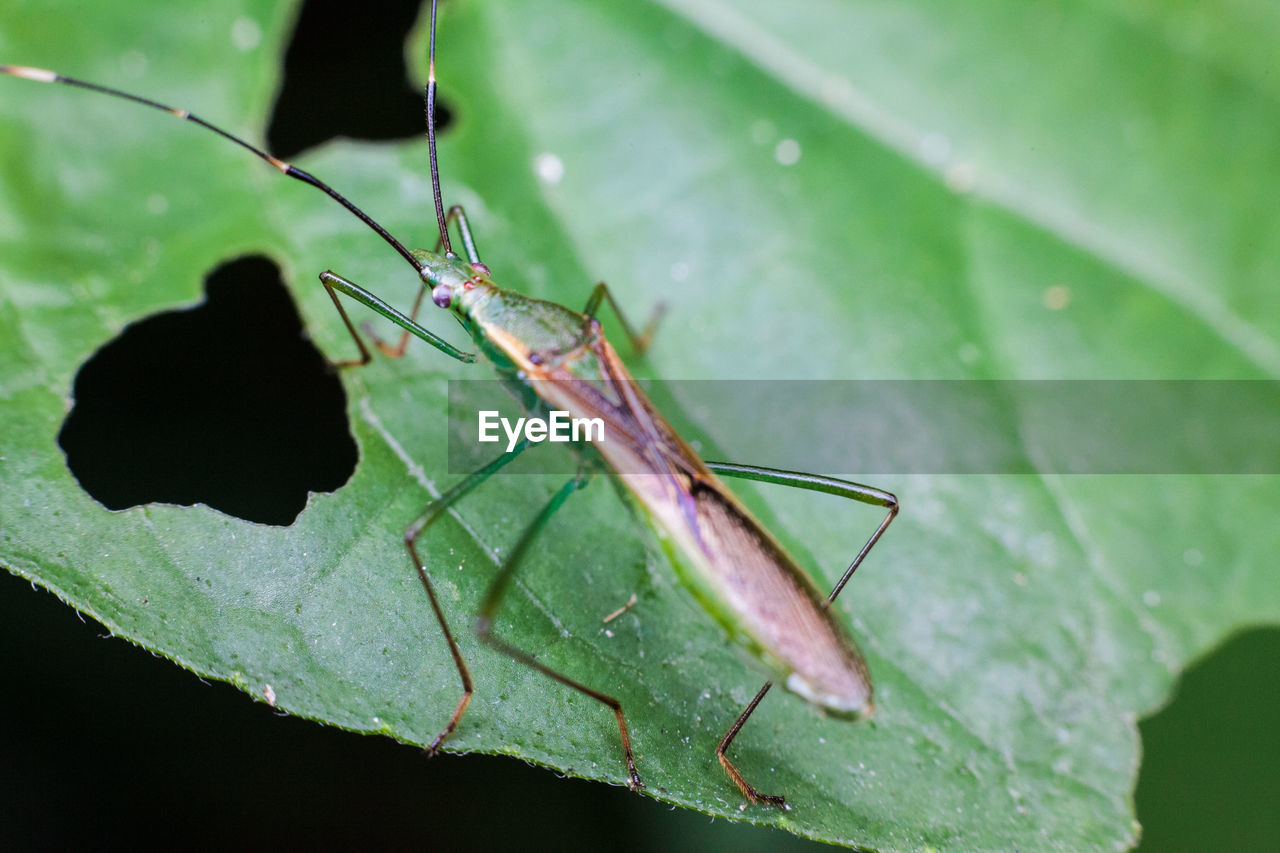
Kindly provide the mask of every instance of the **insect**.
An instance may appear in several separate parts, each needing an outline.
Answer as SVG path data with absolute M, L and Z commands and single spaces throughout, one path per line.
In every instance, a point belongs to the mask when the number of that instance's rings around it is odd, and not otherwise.
M 896 516 L 899 504 L 891 493 L 839 479 L 745 465 L 702 461 L 646 398 L 603 333 L 596 315 L 608 301 L 636 353 L 645 351 L 656 328 L 657 315 L 640 331 L 627 322 L 606 285 L 597 283 L 581 312 L 502 288 L 481 258 L 464 208 L 444 208 L 436 151 L 435 5 L 433 1 L 426 96 L 429 159 L 438 237 L 433 250 L 410 250 L 343 195 L 323 181 L 191 113 L 115 89 L 30 67 L 0 65 L 0 73 L 40 82 L 58 83 L 128 100 L 178 116 L 245 148 L 289 177 L 317 188 L 362 221 L 412 266 L 422 286 L 410 310 L 401 311 L 361 285 L 326 269 L 319 277 L 360 354 L 335 365 L 355 368 L 373 361 L 372 347 L 395 359 L 415 337 L 462 362 L 485 358 L 532 418 L 558 411 L 603 422 L 609 441 L 576 445 L 580 468 L 542 507 L 511 548 L 478 608 L 475 630 L 487 645 L 608 707 L 615 715 L 630 787 L 643 788 L 623 707 L 617 699 L 552 668 L 497 634 L 494 621 L 513 580 L 541 531 L 570 496 L 600 473 L 617 478 L 620 493 L 652 528 L 680 579 L 734 640 L 760 661 L 771 676 L 721 739 L 715 751 L 719 762 L 747 799 L 785 808 L 784 796 L 764 793 L 750 784 L 728 757 L 732 742 L 775 682 L 830 712 L 864 716 L 873 710 L 871 680 L 864 660 L 829 607 Z M 723 484 L 720 475 L 824 492 L 883 508 L 886 513 L 828 596 L 823 596 L 811 579 Z M 420 553 L 424 534 L 448 509 L 530 447 L 527 439 L 467 476 L 427 506 L 405 531 L 404 544 L 450 650 L 463 690 L 451 717 L 425 750 L 434 755 L 462 722 L 475 685 Z M 452 314 L 472 339 L 475 352 L 461 350 L 418 322 L 428 297 L 433 305 Z M 342 299 L 359 302 L 402 329 L 394 343 L 357 330 Z M 463 253 L 455 253 L 450 234 L 456 231 Z

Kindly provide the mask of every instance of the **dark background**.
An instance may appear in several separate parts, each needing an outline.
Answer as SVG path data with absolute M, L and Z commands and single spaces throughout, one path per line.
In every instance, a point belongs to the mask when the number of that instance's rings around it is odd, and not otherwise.
M 0 572 L 0 675 L 6 688 L 0 710 L 8 736 L 0 760 L 0 849 L 135 846 L 140 843 L 291 848 L 419 847 L 437 844 L 453 849 L 534 846 L 556 848 L 773 850 L 813 846 L 779 832 L 736 825 L 664 806 L 621 789 L 567 779 L 509 758 L 443 756 L 426 762 L 416 750 L 381 737 L 355 735 L 275 713 L 225 684 L 211 684 L 122 640 L 104 638 L 105 630 L 18 578 Z M 1274 849 L 1280 826 L 1280 629 L 1241 633 L 1187 674 L 1172 705 L 1141 724 L 1145 756 L 1136 797 L 1146 850 Z M 345 3 L 309 3 L 288 56 L 284 89 L 268 134 L 270 149 L 285 159 L 334 135 L 392 140 L 423 133 L 421 94 L 409 85 L 402 58 L 405 35 L 417 14 L 417 2 L 366 3 L 361 27 L 351 28 Z M 346 58 L 339 66 L 324 59 L 339 39 Z

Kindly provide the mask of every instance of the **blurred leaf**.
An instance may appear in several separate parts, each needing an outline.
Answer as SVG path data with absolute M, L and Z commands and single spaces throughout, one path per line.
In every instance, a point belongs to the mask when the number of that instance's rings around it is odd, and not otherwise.
M 446 198 L 467 206 L 485 259 L 501 282 L 577 307 L 596 278 L 606 278 L 637 317 L 661 298 L 673 307 L 648 365 L 663 378 L 1272 378 L 1280 367 L 1277 110 L 1265 59 L 1280 25 L 1262 4 L 1153 10 L 1147 4 L 746 2 L 451 3 L 442 15 L 440 81 L 458 120 L 440 152 Z M 870 724 L 830 720 L 791 695 L 771 696 L 734 746 L 743 771 L 796 806 L 788 813 L 746 807 L 714 762 L 713 745 L 759 684 L 600 483 L 556 516 L 500 622 L 509 639 L 624 702 L 649 794 L 722 816 L 774 824 L 808 837 L 878 849 L 1092 849 L 1132 845 L 1138 716 L 1163 703 L 1180 669 L 1238 625 L 1276 621 L 1280 591 L 1272 578 L 1274 477 L 1063 477 L 886 477 L 904 513 L 842 600 L 876 678 L 879 713 Z M 281 709 L 341 726 L 425 744 L 440 729 L 460 694 L 455 671 L 399 542 L 405 523 L 449 483 L 443 448 L 445 378 L 477 375 L 425 347 L 344 376 L 361 462 L 350 484 L 315 498 L 290 528 L 258 526 L 199 507 L 148 506 L 111 514 L 78 489 L 54 441 L 77 368 L 133 319 L 198 301 L 202 275 L 228 257 L 263 251 L 282 265 L 314 339 L 336 358 L 351 346 L 314 275 L 329 267 L 404 305 L 415 287 L 401 260 L 337 207 L 211 136 L 102 98 L 5 78 L 0 133 L 0 435 L 0 560 L 127 638 L 260 697 L 269 683 Z M 289 17 L 270 3 L 116 6 L 5 3 L 0 59 L 64 71 L 186 107 L 253 139 L 264 126 Z M 424 547 L 478 690 L 451 748 L 512 754 L 588 778 L 623 781 L 616 729 L 608 711 L 479 646 L 464 629 L 499 557 L 557 484 L 511 477 L 476 492 Z M 302 161 L 410 244 L 431 245 L 433 230 L 424 144 L 332 145 Z M 759 490 L 780 535 L 830 580 L 877 518 L 818 496 Z M 533 166 L 548 154 L 564 165 L 559 182 L 539 182 Z M 639 604 L 605 629 L 600 620 L 635 593 Z M 424 33 L 411 50 L 423 78 Z

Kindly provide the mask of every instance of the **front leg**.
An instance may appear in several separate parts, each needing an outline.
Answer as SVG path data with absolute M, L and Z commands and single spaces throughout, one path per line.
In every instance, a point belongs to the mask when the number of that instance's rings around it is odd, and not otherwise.
M 368 364 L 373 357 L 352 323 L 337 295 L 341 292 L 372 309 L 414 335 L 430 344 L 449 356 L 465 363 L 474 362 L 476 354 L 464 352 L 418 324 L 415 321 L 364 288 L 337 275 L 331 271 L 324 271 L 319 276 L 361 353 L 361 358 L 335 362 L 335 366 L 342 368 L 352 366 Z
M 461 205 L 455 205 L 449 208 L 445 221 L 447 230 L 449 225 L 456 222 L 461 235 L 464 248 L 471 263 L 482 266 L 464 209 Z M 369 322 L 361 325 L 363 330 L 383 354 L 392 358 L 399 358 L 403 356 L 407 348 L 412 332 L 407 328 L 401 332 L 398 343 L 393 346 L 376 334 Z M 418 291 L 408 318 L 416 323 L 417 317 L 429 288 L 424 284 Z M 443 234 L 437 240 L 433 252 L 438 255 L 444 241 Z

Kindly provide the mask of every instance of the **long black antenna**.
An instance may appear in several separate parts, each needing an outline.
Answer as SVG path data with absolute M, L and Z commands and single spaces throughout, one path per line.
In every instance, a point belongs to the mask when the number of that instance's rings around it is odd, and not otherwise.
M 428 134 L 430 170 L 432 182 L 434 199 L 440 235 L 440 244 L 447 255 L 452 255 L 442 197 L 439 179 L 436 144 L 435 107 L 436 92 L 435 57 L 437 0 L 432 0 L 431 9 L 429 51 L 429 72 L 426 90 L 426 115 Z
M 336 201 L 362 221 L 392 247 L 419 272 L 424 269 L 409 250 L 373 219 L 345 197 L 324 182 L 308 173 L 274 157 L 243 139 L 188 112 L 142 97 L 104 86 L 61 75 L 51 71 L 23 66 L 0 65 L 0 74 L 48 83 L 59 83 L 132 101 L 193 122 L 246 149 L 278 169 L 286 175 L 317 188 Z M 432 143 L 433 182 L 436 188 L 437 207 L 440 203 L 438 183 L 435 179 L 434 141 Z

